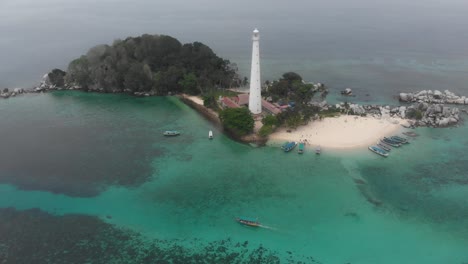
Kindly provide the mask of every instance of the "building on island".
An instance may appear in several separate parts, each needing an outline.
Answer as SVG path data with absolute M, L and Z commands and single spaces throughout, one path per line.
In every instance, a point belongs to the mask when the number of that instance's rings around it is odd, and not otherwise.
M 244 107 L 248 105 L 249 101 L 249 94 L 239 94 L 239 95 L 232 97 L 224 97 L 220 98 L 220 102 L 222 107 L 225 108 L 235 108 Z M 273 104 L 265 100 L 266 99 L 261 99 L 261 108 L 263 112 L 274 115 L 281 113 L 284 108 L 276 104 Z
M 281 113 L 285 108 L 277 104 L 273 104 L 269 102 L 261 97 L 261 86 L 260 71 L 259 34 L 258 28 L 253 31 L 252 42 L 253 40 L 252 57 L 251 68 L 250 89 L 250 93 L 239 94 L 233 97 L 222 97 L 218 100 L 223 108 L 237 108 L 245 106 L 249 106 L 248 107 L 252 114 L 257 115 L 261 114 L 262 112 L 275 115 Z

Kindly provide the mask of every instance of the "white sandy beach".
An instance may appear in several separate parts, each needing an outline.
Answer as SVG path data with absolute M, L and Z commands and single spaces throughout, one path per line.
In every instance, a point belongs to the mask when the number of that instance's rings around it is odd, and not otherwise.
M 288 128 L 280 128 L 275 133 L 271 134 L 269 138 L 271 142 L 278 143 L 283 143 L 286 141 L 304 141 L 309 145 L 316 146 L 320 145 L 323 148 L 343 149 L 367 147 L 378 142 L 381 137 L 398 134 L 402 128 L 401 124 L 407 123 L 404 119 L 386 118 L 379 119 L 371 117 L 363 117 L 342 115 L 342 116 L 331 118 L 326 118 L 322 120 L 312 121 L 307 125 L 299 127 L 295 130 L 291 128 L 291 132 L 287 132 Z
M 197 104 L 201 105 L 203 106 L 204 104 L 203 99 L 197 96 L 193 96 L 187 95 L 184 94 L 183 96 L 188 99 L 196 103 Z

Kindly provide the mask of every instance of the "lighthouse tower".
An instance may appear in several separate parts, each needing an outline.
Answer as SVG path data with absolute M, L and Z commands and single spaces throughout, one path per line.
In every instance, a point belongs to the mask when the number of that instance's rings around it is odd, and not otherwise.
M 253 32 L 253 38 L 252 36 L 253 44 L 252 55 L 251 70 L 250 85 L 249 106 L 249 110 L 254 114 L 259 114 L 262 112 L 261 97 L 261 91 L 260 68 L 260 62 L 259 41 L 260 37 L 259 32 L 256 28 Z

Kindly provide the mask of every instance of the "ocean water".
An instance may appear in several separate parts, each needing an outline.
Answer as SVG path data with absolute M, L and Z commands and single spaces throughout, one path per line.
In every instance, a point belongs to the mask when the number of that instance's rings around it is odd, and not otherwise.
M 1 101 L 0 108 L 2 147 L 0 161 L 0 257 L 11 263 L 231 263 L 468 263 L 468 187 L 466 154 L 468 125 L 463 124 L 455 128 L 440 129 L 420 128 L 415 130 L 420 135 L 385 159 L 362 149 L 344 152 L 324 150 L 320 157 L 306 149 L 306 154 L 284 153 L 277 147 L 256 148 L 235 142 L 225 136 L 215 127 L 175 97 L 137 98 L 120 95 L 94 94 L 75 92 L 56 92 L 46 94 L 28 95 Z M 258 218 L 263 228 L 250 228 L 239 225 L 233 220 L 237 215 Z M 178 137 L 166 138 L 161 132 L 168 129 L 177 129 L 183 133 Z M 214 140 L 208 140 L 207 132 L 214 130 Z
M 58 92 L 23 96 L 0 101 L 0 262 L 5 263 L 439 263 L 468 263 L 468 188 L 466 151 L 468 126 L 464 123 L 455 128 L 440 129 L 420 128 L 415 131 L 421 135 L 385 160 L 364 149 L 342 152 L 325 150 L 321 156 L 308 152 L 301 156 L 294 153 L 285 154 L 274 147 L 255 148 L 232 141 L 191 109 L 174 98 L 144 98 L 71 92 Z M 0 88 L 34 87 L 45 73 L 54 68 L 66 69 L 68 63 L 83 54 L 92 46 L 146 33 L 171 35 L 184 42 L 200 41 L 210 46 L 220 56 L 237 64 L 241 75 L 250 76 L 251 30 L 257 26 L 261 34 L 262 80 L 276 80 L 286 71 L 297 71 L 307 81 L 324 83 L 330 88 L 329 103 L 344 101 L 397 105 L 395 97 L 400 92 L 428 89 L 449 90 L 466 96 L 468 62 L 467 3 L 461 0 L 372 1 L 368 0 L 294 1 L 272 3 L 266 0 L 229 2 L 204 0 L 191 3 L 179 1 L 55 1 L 3 0 L 0 4 Z M 257 217 L 266 227 L 257 229 L 240 226 L 232 220 L 236 216 Z M 182 136 L 166 139 L 160 134 L 167 129 L 181 129 Z M 356 97 L 342 97 L 338 91 L 351 87 Z M 215 140 L 207 140 L 208 130 L 215 131 Z

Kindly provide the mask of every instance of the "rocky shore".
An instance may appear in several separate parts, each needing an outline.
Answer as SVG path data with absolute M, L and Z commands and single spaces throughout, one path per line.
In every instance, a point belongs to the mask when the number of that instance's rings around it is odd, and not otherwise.
M 107 92 L 102 88 L 96 88 L 94 87 L 86 89 L 86 90 L 79 86 L 67 84 L 63 85 L 63 87 L 57 86 L 51 83 L 48 73 L 43 77 L 39 85 L 31 89 L 15 88 L 11 90 L 7 88 L 0 90 L 0 98 L 5 98 L 13 97 L 17 95 L 31 93 L 40 93 L 52 91 L 63 90 L 81 90 L 90 92 L 103 93 Z M 129 89 L 120 90 L 116 89 L 111 91 L 111 93 L 123 93 L 130 94 L 134 96 L 145 97 L 152 96 L 156 96 L 157 94 L 153 92 L 133 92 Z
M 11 90 L 7 88 L 5 88 L 0 91 L 0 98 L 4 98 L 5 99 L 10 97 L 14 97 L 21 94 L 28 92 L 21 88 L 15 88 Z
M 460 112 L 468 112 L 464 109 L 460 110 L 456 107 L 449 107 L 444 104 L 468 105 L 468 98 L 464 96 L 459 96 L 447 90 L 443 92 L 428 90 L 424 90 L 416 93 L 399 93 L 399 101 L 405 103 L 413 103 L 410 105 L 391 106 L 373 105 L 363 105 L 348 103 L 341 103 L 334 105 L 329 105 L 324 101 L 316 104 L 323 110 L 333 109 L 341 112 L 347 114 L 363 116 L 370 116 L 376 118 L 397 118 L 406 119 L 409 123 L 411 127 L 423 126 L 432 127 L 446 127 L 456 125 L 461 121 Z M 27 90 L 20 88 L 9 89 L 7 88 L 0 90 L 0 98 L 8 98 L 27 93 L 39 93 L 57 90 L 83 90 L 80 86 L 65 84 L 64 87 L 58 87 L 50 81 L 49 74 L 45 74 L 39 85 L 31 90 Z M 220 123 L 212 113 L 208 113 L 202 110 L 199 106 L 191 104 L 188 100 L 182 100 L 216 124 Z M 113 90 L 112 93 L 126 93 L 135 96 L 156 96 L 155 92 L 133 92 L 128 88 L 123 90 Z M 242 139 L 242 141 L 253 142 L 263 141 L 263 139 L 257 138 Z M 85 90 L 91 92 L 106 92 L 101 88 L 93 88 Z M 352 89 L 349 89 L 350 94 Z
M 369 116 L 380 119 L 385 118 L 397 118 L 406 119 L 409 123 L 411 127 L 423 126 L 432 127 L 445 127 L 455 125 L 461 121 L 459 108 L 453 107 L 448 107 L 442 104 L 434 104 L 423 102 L 419 102 L 408 106 L 395 106 L 365 105 L 340 103 L 333 106 L 337 109 L 347 114 L 363 116 Z
M 468 99 L 464 96 L 459 96 L 448 90 L 441 92 L 437 90 L 431 91 L 433 90 L 425 90 L 414 93 L 399 93 L 399 100 L 402 102 L 417 102 L 421 103 L 422 102 L 432 104 L 451 104 L 468 105 Z

